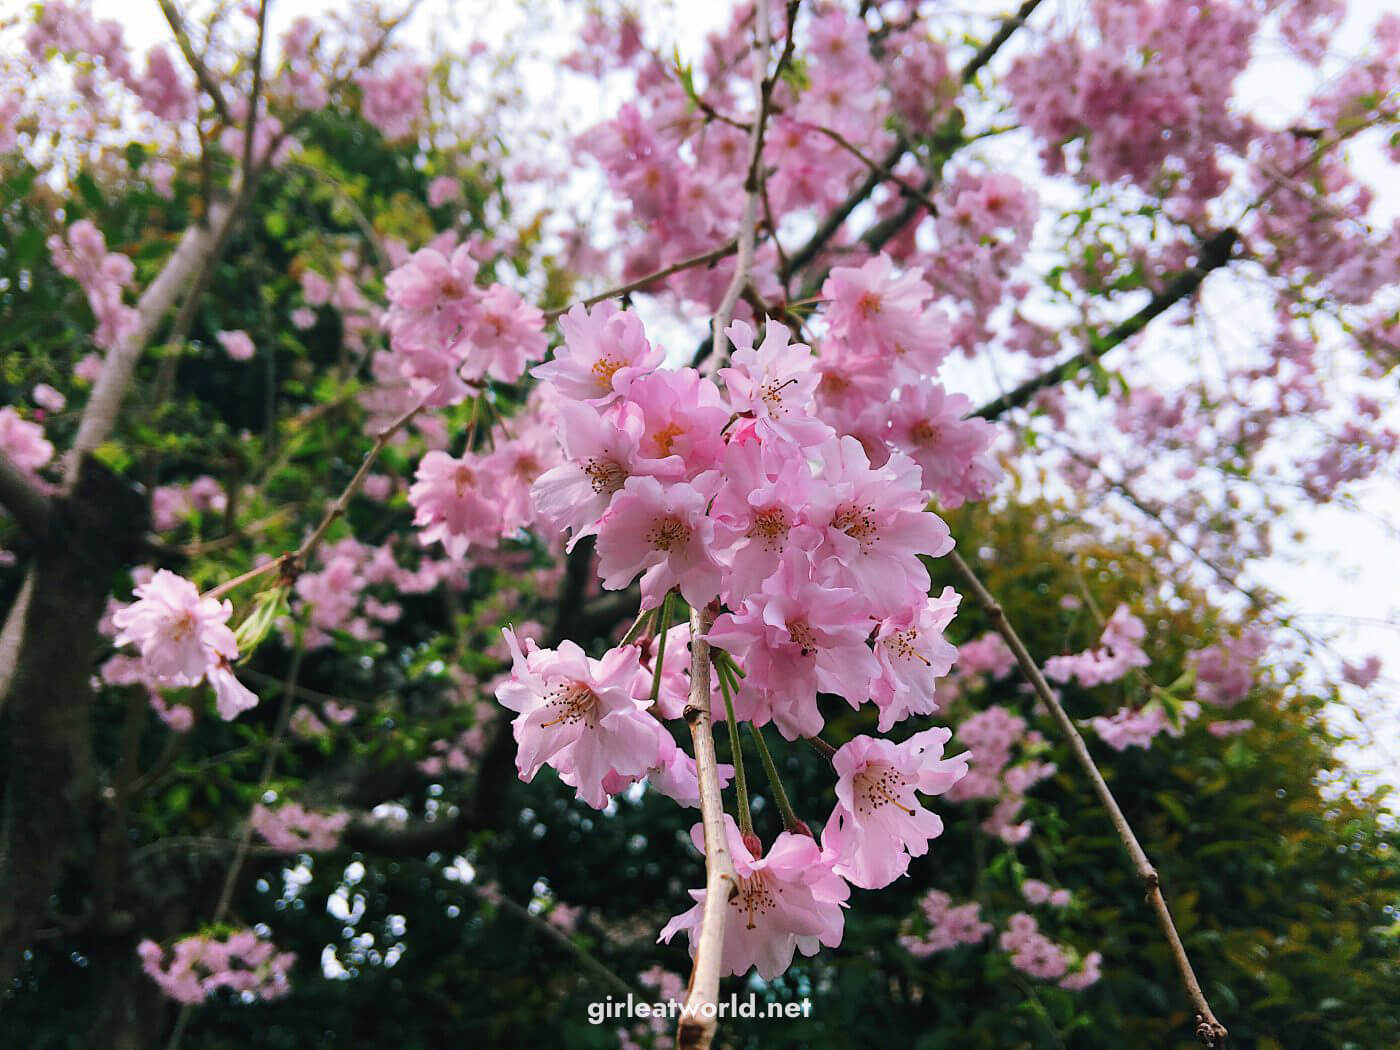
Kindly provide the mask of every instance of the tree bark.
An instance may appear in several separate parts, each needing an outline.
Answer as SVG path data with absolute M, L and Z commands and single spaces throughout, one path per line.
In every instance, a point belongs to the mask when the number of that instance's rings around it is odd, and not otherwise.
M 0 996 L 7 998 L 36 932 L 48 913 L 67 852 L 82 836 L 94 786 L 91 752 L 92 675 L 98 640 L 97 628 L 116 572 L 133 558 L 146 527 L 145 500 L 97 461 L 89 457 L 82 461 L 72 493 L 55 500 L 48 533 L 36 540 L 32 588 L 19 635 L 18 654 L 5 705 L 6 777 L 0 823 Z

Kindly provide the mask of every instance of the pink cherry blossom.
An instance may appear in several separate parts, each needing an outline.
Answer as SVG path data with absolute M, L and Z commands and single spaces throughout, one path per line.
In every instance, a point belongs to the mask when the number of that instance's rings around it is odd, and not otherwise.
M 807 517 L 816 488 L 806 457 L 779 437 L 767 439 L 732 440 L 726 448 L 724 462 L 725 483 L 717 493 L 710 512 L 715 521 L 715 541 L 726 570 L 722 595 L 734 607 L 760 588 L 764 580 L 777 571 L 784 552 L 792 546 L 812 551 L 820 540 L 820 533 Z
M 925 510 L 918 469 L 912 460 L 896 452 L 882 468 L 873 469 L 865 451 L 857 439 L 847 436 L 821 446 L 823 489 L 819 491 L 810 514 L 823 528 L 823 543 L 815 556 L 835 584 L 865 595 L 872 614 L 887 616 L 922 600 L 930 585 L 929 575 L 919 556 L 941 557 L 954 547 L 944 520 Z
M 230 358 L 241 361 L 251 359 L 255 353 L 255 347 L 250 337 L 243 331 L 219 331 L 217 335 L 218 340 Z
M 849 887 L 832 869 L 830 859 L 809 836 L 782 832 L 769 850 L 758 858 L 746 845 L 732 817 L 725 815 L 726 834 L 738 881 L 738 892 L 728 901 L 721 964 L 721 973 L 740 977 L 755 967 L 760 978 L 771 981 L 787 970 L 796 951 L 811 957 L 823 946 L 839 946 L 844 929 L 843 907 L 849 896 Z M 676 933 L 685 930 L 693 953 L 706 898 L 705 889 L 689 891 L 696 906 L 668 921 L 657 939 L 669 942 Z M 691 834 L 697 848 L 704 850 L 703 828 L 697 823 Z
M 540 649 L 531 640 L 523 653 L 513 631 L 504 632 L 514 662 L 510 678 L 495 690 L 501 705 L 518 713 L 511 726 L 518 746 L 517 767 L 522 779 L 529 782 L 546 762 L 568 773 L 582 800 L 600 810 L 607 802 L 604 779 L 614 774 L 628 776 L 643 773 L 658 763 L 660 747 L 655 719 L 647 712 L 649 679 L 641 667 L 636 646 L 613 648 L 600 660 L 589 659 L 575 643 L 564 640 L 556 650 Z
M 480 461 L 469 452 L 457 460 L 441 450 L 426 453 L 420 462 L 409 492 L 409 502 L 415 509 L 414 524 L 421 529 L 420 540 L 425 545 L 440 540 L 453 559 L 460 559 L 471 544 L 494 545 L 499 538 L 501 526 L 500 511 L 490 479 L 484 475 Z
M 897 722 L 911 715 L 928 715 L 938 709 L 935 693 L 935 680 L 950 672 L 959 650 L 944 639 L 942 633 L 956 614 L 961 598 L 951 587 L 946 587 L 937 598 L 930 597 L 919 607 L 885 619 L 881 622 L 875 639 L 874 651 L 882 672 L 872 683 L 872 699 L 880 709 L 879 730 L 885 733 Z
M 841 267 L 834 268 L 821 289 L 827 302 L 826 319 L 832 334 L 841 340 L 858 356 L 878 356 L 894 360 L 907 353 L 927 354 L 930 348 L 947 347 L 935 315 L 925 313 L 924 305 L 933 293 L 915 270 L 896 276 L 892 259 L 883 254 L 869 260 L 859 268 Z M 934 352 L 934 368 L 942 354 Z M 925 365 L 917 371 L 929 371 Z
M 946 728 L 933 728 L 912 736 L 902 744 L 860 734 L 838 749 L 831 760 L 837 775 L 836 794 L 838 801 L 824 832 L 822 843 L 834 853 L 833 869 L 856 886 L 871 889 L 883 888 L 906 872 L 910 858 L 926 854 L 929 841 L 942 833 L 942 819 L 922 807 L 915 793 L 942 794 L 967 773 L 967 757 L 942 758 L 943 748 L 952 735 Z
M 40 424 L 24 420 L 14 408 L 7 405 L 0 408 L 0 451 L 17 469 L 31 474 L 47 464 L 54 457 L 54 445 L 45 438 L 43 428 Z
M 746 672 L 735 701 L 736 716 L 760 726 L 772 720 L 787 739 L 817 735 L 824 723 L 816 702 L 817 691 L 836 693 L 856 707 L 868 698 L 871 681 L 880 671 L 866 641 L 872 625 L 864 615 L 865 600 L 853 591 L 814 581 L 812 558 L 803 550 L 791 549 L 784 554 L 778 571 L 765 580 L 760 591 L 750 596 L 738 611 L 720 614 L 707 636 L 710 642 L 736 656 Z
M 209 672 L 237 658 L 237 646 L 227 621 L 232 612 L 230 601 L 201 597 L 194 584 L 169 570 L 159 569 L 149 582 L 134 589 L 137 601 L 115 613 L 112 620 L 120 632 L 115 639 L 117 645 L 134 644 L 139 648 L 146 672 L 159 682 L 182 686 L 195 685 Z
M 597 550 L 603 586 L 610 589 L 623 589 L 642 571 L 642 609 L 657 608 L 667 591 L 676 586 L 689 604 L 700 608 L 719 592 L 721 569 L 711 552 L 714 522 L 705 514 L 709 496 L 699 488 L 683 482 L 664 486 L 653 477 L 640 476 L 629 478 L 597 526 Z
M 606 402 L 626 393 L 634 380 L 656 368 L 664 358 L 664 351 L 650 346 L 636 313 L 621 310 L 613 301 L 603 301 L 590 310 L 577 304 L 558 320 L 564 336 L 564 345 L 556 351 L 553 360 L 532 369 L 532 375 L 555 386 L 563 397 L 581 401 Z
M 700 473 L 719 467 L 725 445 L 722 433 L 731 413 L 714 383 L 691 368 L 654 372 L 637 379 L 628 387 L 627 400 L 641 411 L 643 429 L 634 466 L 636 471 L 664 479 L 692 480 Z
M 900 399 L 890 405 L 888 439 L 893 446 L 911 456 L 922 470 L 923 488 L 935 493 L 943 507 L 955 509 L 968 500 L 985 500 L 1001 472 L 995 461 L 987 452 L 995 436 L 995 429 L 986 420 L 964 417 L 972 408 L 969 398 L 961 394 L 948 395 L 941 384 L 926 382 L 902 387 Z
M 771 320 L 766 323 L 762 344 L 755 350 L 753 329 L 744 321 L 734 321 L 726 332 L 734 347 L 730 367 L 720 369 L 718 375 L 723 380 L 734 412 L 751 414 L 758 422 L 760 433 L 771 432 L 798 445 L 815 445 L 830 436 L 830 428 L 812 416 L 812 402 L 819 379 L 810 347 L 800 343 L 789 344 L 790 333 L 786 326 Z
M 564 400 L 558 405 L 558 436 L 567 461 L 542 474 L 533 484 L 531 496 L 536 514 L 553 529 L 573 531 L 570 549 L 581 537 L 593 533 L 595 524 L 630 477 L 643 427 L 640 410 L 624 402 L 604 414 L 576 401 Z

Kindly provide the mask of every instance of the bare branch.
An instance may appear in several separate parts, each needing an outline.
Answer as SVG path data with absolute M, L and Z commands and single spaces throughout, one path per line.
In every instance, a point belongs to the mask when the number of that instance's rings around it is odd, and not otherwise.
M 991 619 L 994 627 L 1011 649 L 1023 673 L 1049 711 L 1107 813 L 1137 875 L 1141 879 L 1188 996 L 1196 1012 L 1195 1036 L 1204 1046 L 1217 1050 L 1224 1046 L 1228 1031 L 1214 1015 L 1200 987 L 1160 887 L 1160 877 L 1142 847 L 1078 732 L 1008 619 L 1003 609 L 957 551 L 951 551 L 948 556 L 958 574 Z
M 1228 265 L 1239 234 L 1231 227 L 1221 231 L 1202 244 L 1196 265 L 1178 275 L 1140 310 L 1093 341 L 1089 347 L 1061 363 L 1024 382 L 1010 392 L 992 400 L 969 415 L 993 420 L 1012 408 L 1023 406 L 1042 390 L 1067 380 L 1123 342 L 1144 329 L 1148 323 L 1170 307 L 1192 295 L 1200 286 L 1208 273 Z
M 722 245 L 702 254 L 681 260 L 634 280 L 587 297 L 574 304 L 546 311 L 544 316 L 546 323 L 551 322 L 569 311 L 575 305 L 591 306 L 602 301 L 623 296 L 635 291 L 645 290 L 650 285 L 680 272 L 697 267 L 711 264 L 734 253 L 738 248 L 738 240 L 731 240 Z
M 235 123 L 219 84 L 200 55 L 195 51 L 184 24 L 182 16 L 172 0 L 157 0 L 173 33 L 179 48 L 202 88 L 209 96 L 224 123 L 230 125 Z
M 1025 0 L 1016 13 L 1004 21 L 996 33 L 974 56 L 962 70 L 961 77 L 963 84 L 970 84 L 976 76 L 990 61 L 1036 8 L 1042 0 Z

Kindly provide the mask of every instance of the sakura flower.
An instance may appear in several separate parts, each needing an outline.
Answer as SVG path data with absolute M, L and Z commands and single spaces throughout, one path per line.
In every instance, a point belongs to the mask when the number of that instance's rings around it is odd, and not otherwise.
M 12 406 L 0 407 L 0 451 L 21 471 L 32 473 L 49 462 L 54 454 L 54 445 L 45 438 L 43 426 L 24 420 Z
M 481 299 L 469 329 L 473 351 L 465 359 L 459 374 L 469 380 L 480 379 L 484 374 L 505 382 L 513 382 L 523 374 L 528 363 L 543 358 L 548 345 L 543 332 L 543 316 L 539 309 L 524 301 L 518 293 L 500 284 L 492 284 Z
M 767 853 L 757 858 L 744 841 L 732 817 L 725 815 L 726 835 L 738 882 L 738 892 L 728 901 L 721 964 L 721 974 L 741 976 L 754 967 L 762 979 L 773 980 L 788 968 L 796 950 L 807 956 L 815 955 L 820 945 L 839 946 L 844 930 L 843 907 L 849 896 L 849 887 L 832 869 L 830 860 L 809 836 L 782 832 Z M 696 905 L 668 922 L 657 939 L 668 942 L 678 931 L 685 930 L 693 953 L 706 898 L 706 889 L 689 891 Z M 696 824 L 691 838 L 703 852 L 703 826 Z
M 949 672 L 958 655 L 957 648 L 945 640 L 942 633 L 956 613 L 961 597 L 950 587 L 945 587 L 937 599 L 930 597 L 919 609 L 906 611 L 881 621 L 873 648 L 882 671 L 872 684 L 872 699 L 880 709 L 879 730 L 885 733 L 897 722 L 913 714 L 932 714 L 937 708 L 934 693 L 934 681 Z
M 784 555 L 779 569 L 735 612 L 719 615 L 707 635 L 710 642 L 738 658 L 746 673 L 735 701 L 736 716 L 760 726 L 772 720 L 787 739 L 816 735 L 824 723 L 815 699 L 819 690 L 844 696 L 855 708 L 869 696 L 870 683 L 880 669 L 865 641 L 871 625 L 864 616 L 865 600 L 849 589 L 825 585 L 814 580 L 812 561 L 806 552 L 793 548 Z
M 66 397 L 57 389 L 46 383 L 39 383 L 35 387 L 31 395 L 36 405 L 50 412 L 61 412 L 66 405 Z
M 542 474 L 534 483 L 531 493 L 534 511 L 552 528 L 574 532 L 570 547 L 583 536 L 592 533 L 594 525 L 629 478 L 643 426 L 640 409 L 623 402 L 615 410 L 601 414 L 576 401 L 564 400 L 558 406 L 558 433 L 567 461 Z
M 459 198 L 461 194 L 461 183 L 456 179 L 450 176 L 438 176 L 430 181 L 427 188 L 427 199 L 430 207 L 437 207 Z
M 647 711 L 649 682 L 633 645 L 612 649 L 600 660 L 591 659 L 574 643 L 566 640 L 555 650 L 539 649 L 531 640 L 523 653 L 513 631 L 507 628 L 505 634 L 513 659 L 512 675 L 495 690 L 501 705 L 518 713 L 511 726 L 518 746 L 517 768 L 522 779 L 529 782 L 546 762 L 568 773 L 582 800 L 600 810 L 608 802 L 604 781 L 610 774 L 639 775 L 657 764 L 661 747 L 655 721 Z
M 154 682 L 178 686 L 193 686 L 206 677 L 215 690 L 219 714 L 227 721 L 257 704 L 257 696 L 240 684 L 229 666 L 238 656 L 237 643 L 226 623 L 233 610 L 230 601 L 201 597 L 193 583 L 163 568 L 135 590 L 137 601 L 113 614 L 113 623 L 119 632 L 114 640 L 117 645 L 134 644 L 140 649 L 143 669 Z
M 834 268 L 822 287 L 822 295 L 828 302 L 826 317 L 831 332 L 858 354 L 896 358 L 910 351 L 921 352 L 927 347 L 946 344 L 934 317 L 925 317 L 924 305 L 932 293 L 930 287 L 913 271 L 895 277 L 893 261 L 882 253 L 859 268 L 843 267 Z
M 655 369 L 664 358 L 664 350 L 651 348 L 636 313 L 621 310 L 614 302 L 604 301 L 590 310 L 578 304 L 558 320 L 565 339 L 553 360 L 532 369 L 532 376 L 553 384 L 565 398 L 582 401 L 608 402 L 624 394 L 635 379 Z
M 910 455 L 921 467 L 924 489 L 935 493 L 943 507 L 955 509 L 966 501 L 985 499 L 1001 472 L 987 451 L 995 437 L 994 426 L 985 420 L 965 417 L 973 406 L 964 394 L 948 394 L 937 382 L 903 386 L 899 400 L 890 405 L 888 439 L 893 446 Z
M 159 569 L 149 582 L 135 588 L 136 602 L 114 614 L 113 621 L 120 632 L 115 639 L 116 645 L 133 644 L 138 645 L 146 672 L 158 681 L 184 686 L 196 684 L 214 663 L 237 658 L 237 646 L 227 622 L 233 608 L 229 601 L 202 597 L 193 583 L 168 570 Z
M 773 432 L 799 445 L 817 444 L 830 434 L 830 428 L 812 416 L 812 401 L 820 378 L 810 348 L 800 343 L 789 345 L 790 332 L 784 325 L 771 320 L 766 322 L 763 343 L 755 350 L 753 329 L 744 321 L 734 321 L 726 332 L 734 347 L 731 367 L 720 369 L 718 375 L 724 381 L 732 409 L 738 413 L 752 413 L 762 432 Z
M 501 519 L 493 488 L 482 474 L 480 463 L 468 452 L 458 460 L 439 450 L 433 450 L 424 455 L 415 474 L 415 482 L 409 491 L 409 502 L 415 509 L 414 524 L 422 529 L 420 540 L 425 545 L 440 540 L 452 558 L 461 559 L 471 543 L 492 544 L 499 536 Z
M 217 708 L 221 718 L 227 721 L 234 719 L 239 714 L 256 706 L 259 697 L 240 683 L 226 662 L 210 668 L 207 677 L 215 692 Z
M 873 469 L 865 451 L 855 438 L 846 436 L 822 446 L 824 489 L 809 512 L 813 520 L 823 524 L 823 545 L 817 556 L 833 583 L 866 595 L 873 613 L 886 616 L 919 601 L 928 591 L 931 582 L 919 555 L 938 557 L 952 549 L 953 541 L 944 520 L 924 509 L 918 467 L 907 457 L 895 452 L 881 469 Z
M 820 534 L 807 517 L 816 487 L 805 458 L 795 446 L 776 438 L 731 441 L 725 450 L 724 471 L 726 481 L 717 494 L 711 508 L 720 560 L 726 564 L 723 597 L 732 607 L 739 604 L 777 570 L 784 552 L 793 546 L 811 551 L 819 541 Z
M 221 331 L 217 333 L 218 340 L 230 358 L 241 361 L 251 359 L 255 353 L 255 347 L 251 339 L 245 331 Z
M 722 433 L 731 413 L 714 383 L 690 367 L 676 371 L 659 371 L 640 378 L 629 386 L 626 398 L 642 412 L 643 430 L 634 471 L 666 479 L 692 480 L 699 474 L 719 466 L 725 446 Z
M 719 592 L 720 567 L 710 552 L 714 522 L 706 514 L 707 494 L 686 482 L 664 486 L 651 476 L 631 477 L 614 499 L 607 514 L 598 524 L 597 550 L 603 586 L 611 590 L 626 587 L 642 570 L 642 609 L 656 608 L 671 587 L 678 587 L 688 603 L 700 608 Z
M 941 834 L 944 824 L 936 814 L 922 808 L 914 792 L 942 794 L 967 773 L 967 757 L 942 758 L 943 748 L 952 735 L 948 729 L 935 728 L 914 735 L 902 744 L 879 738 L 857 736 L 837 750 L 831 761 L 837 774 L 836 794 L 838 801 L 824 832 L 822 844 L 834 852 L 833 870 L 858 886 L 871 889 L 883 888 L 906 872 L 910 858 L 926 854 L 929 840 Z
M 1102 975 L 1100 968 L 1102 961 L 1102 956 L 1100 952 L 1094 950 L 1084 957 L 1081 969 L 1071 973 L 1059 980 L 1058 985 L 1062 988 L 1074 991 L 1079 991 L 1096 984 Z

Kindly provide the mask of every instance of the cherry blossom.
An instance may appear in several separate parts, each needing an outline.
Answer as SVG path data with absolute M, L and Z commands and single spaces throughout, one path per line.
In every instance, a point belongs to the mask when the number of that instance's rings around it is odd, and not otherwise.
M 766 981 L 781 975 L 791 963 L 795 951 L 814 956 L 820 946 L 835 947 L 841 942 L 844 925 L 843 908 L 850 892 L 844 880 L 833 871 L 829 856 L 808 836 L 782 831 L 769 849 L 759 857 L 750 850 L 733 819 L 725 815 L 726 836 L 738 880 L 738 892 L 728 900 L 721 964 L 722 973 L 741 977 L 752 968 Z M 689 891 L 696 906 L 667 922 L 658 939 L 668 943 L 677 932 L 685 931 L 690 941 L 692 954 L 706 899 L 706 889 Z M 704 851 L 703 825 L 696 824 L 691 834 L 697 848 Z

